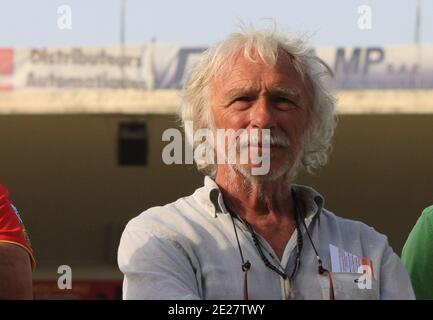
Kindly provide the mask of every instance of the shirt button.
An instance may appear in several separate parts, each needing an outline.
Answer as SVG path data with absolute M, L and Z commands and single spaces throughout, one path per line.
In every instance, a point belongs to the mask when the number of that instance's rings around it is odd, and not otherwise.
M 214 211 L 214 207 L 213 204 L 209 203 L 207 205 L 207 209 L 212 212 Z

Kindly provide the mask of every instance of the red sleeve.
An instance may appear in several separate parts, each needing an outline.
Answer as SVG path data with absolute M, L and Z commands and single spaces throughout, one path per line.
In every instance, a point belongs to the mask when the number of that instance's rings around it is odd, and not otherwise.
M 35 260 L 33 254 L 32 248 L 23 223 L 16 209 L 10 202 L 8 198 L 8 193 L 7 189 L 0 184 L 0 242 L 11 243 L 19 246 L 26 250 L 29 255 L 31 260 L 32 267 L 33 271 L 35 267 Z

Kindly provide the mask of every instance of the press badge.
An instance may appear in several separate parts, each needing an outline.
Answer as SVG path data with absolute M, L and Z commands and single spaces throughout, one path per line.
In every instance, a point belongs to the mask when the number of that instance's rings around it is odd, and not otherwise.
M 337 273 L 368 273 L 373 279 L 375 278 L 374 273 L 373 264 L 371 260 L 364 257 L 355 255 L 341 249 L 336 246 L 330 244 L 330 254 L 331 258 L 332 272 Z

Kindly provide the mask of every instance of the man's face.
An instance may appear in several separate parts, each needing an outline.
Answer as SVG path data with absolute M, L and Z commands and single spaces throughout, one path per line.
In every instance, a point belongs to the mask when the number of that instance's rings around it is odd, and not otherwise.
M 229 65 L 220 76 L 215 77 L 211 83 L 211 103 L 215 129 L 245 129 L 249 131 L 253 129 L 270 129 L 271 135 L 279 137 L 290 144 L 289 146 L 273 145 L 272 141 L 269 149 L 270 157 L 270 171 L 266 176 L 276 178 L 287 172 L 292 168 L 302 149 L 302 138 L 308 125 L 310 102 L 306 85 L 292 65 L 289 56 L 284 53 L 280 54 L 277 62 L 274 67 L 269 67 L 262 63 L 255 63 L 248 60 L 240 53 L 231 67 Z M 252 161 L 245 165 L 235 165 L 238 171 L 251 173 Z M 252 152 L 251 147 L 239 150 L 239 152 Z

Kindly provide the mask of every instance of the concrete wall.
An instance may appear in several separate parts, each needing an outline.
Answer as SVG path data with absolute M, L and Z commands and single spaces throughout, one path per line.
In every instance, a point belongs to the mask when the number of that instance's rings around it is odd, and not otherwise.
M 10 188 L 12 199 L 20 210 L 32 240 L 38 263 L 37 277 L 56 278 L 55 268 L 62 264 L 71 265 L 83 277 L 100 277 L 104 270 L 109 270 L 105 275 L 112 278 L 120 278 L 115 260 L 118 238 L 125 223 L 148 207 L 167 203 L 190 193 L 202 183 L 202 177 L 193 166 L 163 165 L 160 152 L 166 143 L 160 140 L 163 129 L 177 126 L 174 116 L 166 115 L 19 115 L 0 116 L 0 181 Z M 392 246 L 399 253 L 410 230 L 424 207 L 433 203 L 433 115 L 341 115 L 333 152 L 328 165 L 316 176 L 301 175 L 298 182 L 314 186 L 325 196 L 327 208 L 344 217 L 362 220 L 388 236 Z M 145 120 L 149 128 L 150 146 L 149 164 L 145 167 L 121 167 L 117 165 L 117 127 L 120 120 Z

